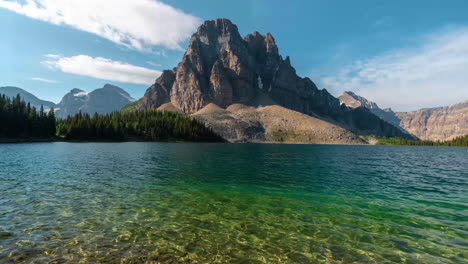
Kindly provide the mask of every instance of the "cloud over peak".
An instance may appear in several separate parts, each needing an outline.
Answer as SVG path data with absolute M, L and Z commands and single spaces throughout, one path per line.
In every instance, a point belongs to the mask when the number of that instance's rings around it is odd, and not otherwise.
M 67 25 L 77 29 L 95 34 L 121 45 L 134 49 L 146 51 L 155 46 L 160 46 L 170 49 L 181 49 L 180 44 L 188 38 L 202 21 L 198 18 L 157 0 L 71 0 L 27 0 L 23 1 L 17 0 L 12 1 L 0 0 L 0 8 L 4 8 L 29 17 L 58 25 Z
M 56 69 L 61 71 L 67 73 L 90 77 L 112 81 L 127 83 L 149 85 L 153 84 L 156 78 L 160 76 L 161 72 L 130 64 L 123 62 L 110 60 L 110 59 L 99 57 L 93 57 L 86 55 L 80 55 L 69 57 L 63 57 L 56 55 L 52 56 L 49 55 L 45 55 L 48 59 L 42 62 L 45 65 L 52 69 Z
M 420 47 L 394 50 L 385 54 L 364 60 L 358 60 L 338 71 L 336 75 L 321 79 L 322 85 L 337 95 L 346 90 L 351 90 L 375 102 L 384 107 L 391 107 L 400 110 L 413 110 L 417 108 L 432 107 L 455 103 L 468 99 L 468 27 L 446 29 L 423 37 Z

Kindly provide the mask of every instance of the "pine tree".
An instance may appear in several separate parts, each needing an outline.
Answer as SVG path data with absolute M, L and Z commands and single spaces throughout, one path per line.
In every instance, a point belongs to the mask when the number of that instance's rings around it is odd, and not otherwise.
M 42 117 L 37 114 L 35 107 L 31 107 L 31 104 L 24 102 L 19 94 L 12 99 L 9 98 L 4 95 L 0 95 L 0 138 L 12 138 L 16 139 L 27 138 L 50 138 L 55 136 L 55 117 L 52 113 L 48 118 L 44 114 L 43 106 L 41 107 L 42 113 Z
M 56 132 L 59 137 L 72 140 L 119 141 L 134 139 L 150 141 L 171 141 L 175 140 L 188 141 L 222 141 L 221 137 L 197 121 L 179 114 L 149 110 L 151 111 L 121 112 L 116 112 L 104 115 L 94 114 L 92 117 L 87 114 L 79 113 L 74 116 L 70 116 L 66 119 L 57 121 L 57 127 Z

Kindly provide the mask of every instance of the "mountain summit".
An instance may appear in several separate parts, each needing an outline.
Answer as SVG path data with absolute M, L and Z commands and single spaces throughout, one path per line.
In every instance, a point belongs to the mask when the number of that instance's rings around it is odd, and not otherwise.
M 21 88 L 9 86 L 5 86 L 7 87 L 0 87 L 0 94 L 3 94 L 8 97 L 12 98 L 19 94 L 20 95 L 22 100 L 26 102 L 28 102 L 37 109 L 39 110 L 42 105 L 46 111 L 47 110 L 51 108 L 56 107 L 55 103 L 48 101 L 42 100 L 38 98 L 34 95 Z
M 65 95 L 59 104 L 55 115 L 62 118 L 65 118 L 69 115 L 73 115 L 81 111 L 84 113 L 95 114 L 93 113 L 105 114 L 119 110 L 125 105 L 135 101 L 124 89 L 113 85 L 107 84 L 102 87 L 91 92 L 86 92 L 82 90 L 75 88 Z
M 393 125 L 399 128 L 406 133 L 406 130 L 400 127 L 400 120 L 390 108 L 382 109 L 374 102 L 369 100 L 350 91 L 346 91 L 340 96 L 338 98 L 342 104 L 344 104 L 349 107 L 352 108 L 364 107 L 368 109 L 375 115 L 379 117 Z
M 169 103 L 186 114 L 192 114 L 212 103 L 224 108 L 234 104 L 242 104 L 256 107 L 270 105 L 277 105 L 338 124 L 343 127 L 359 134 L 371 134 L 391 136 L 405 136 L 400 130 L 377 117 L 364 108 L 353 109 L 340 104 L 340 101 L 325 90 L 319 90 L 311 79 L 299 77 L 292 65 L 289 57 L 283 58 L 280 54 L 274 38 L 270 33 L 263 35 L 257 32 L 247 35 L 244 39 L 240 36 L 237 26 L 227 19 L 217 19 L 204 22 L 192 36 L 182 60 L 177 67 L 171 70 L 166 70 L 147 91 L 137 107 L 141 109 L 153 109 Z

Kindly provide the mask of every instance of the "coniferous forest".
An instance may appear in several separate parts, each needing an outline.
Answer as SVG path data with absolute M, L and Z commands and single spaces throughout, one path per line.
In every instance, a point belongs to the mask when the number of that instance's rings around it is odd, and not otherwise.
M 15 139 L 31 138 L 38 139 L 51 138 L 55 137 L 56 131 L 56 122 L 53 107 L 46 114 L 42 106 L 38 112 L 35 107 L 31 107 L 30 103 L 24 102 L 19 95 L 13 98 L 9 98 L 4 95 L 0 95 L 0 139 L 5 138 L 17 138 Z
M 148 111 L 118 112 L 104 115 L 94 114 L 92 117 L 88 114 L 79 113 L 73 116 L 63 120 L 57 120 L 57 136 L 67 140 L 104 141 L 121 141 L 132 140 L 155 141 L 184 141 L 223 142 L 222 138 L 198 121 L 173 112 L 162 112 L 153 110 Z
M 119 112 L 103 115 L 92 115 L 79 113 L 66 119 L 55 119 L 54 109 L 50 109 L 46 114 L 42 106 L 39 111 L 28 103 L 24 102 L 18 94 L 15 98 L 9 98 L 0 94 L 0 139 L 11 139 L 16 140 L 29 139 L 33 140 L 38 139 L 74 140 L 79 141 L 126 141 L 130 140 L 143 141 L 213 141 L 217 142 L 224 141 L 217 134 L 196 120 L 172 112 L 146 111 L 129 112 L 125 113 Z
M 464 135 L 466 136 L 461 136 L 448 141 L 440 141 L 418 140 L 413 140 L 401 138 L 391 137 L 383 137 L 378 139 L 377 144 L 380 145 L 394 145 L 417 146 L 436 146 L 459 147 L 468 147 L 468 135 Z

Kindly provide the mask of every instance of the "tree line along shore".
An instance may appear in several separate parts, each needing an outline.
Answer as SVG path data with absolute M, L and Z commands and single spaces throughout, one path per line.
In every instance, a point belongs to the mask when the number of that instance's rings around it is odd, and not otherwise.
M 0 142 L 61 141 L 185 141 L 208 142 L 223 142 L 222 138 L 198 121 L 173 112 L 148 111 L 116 112 L 102 115 L 98 114 L 91 115 L 81 112 L 63 119 L 56 118 L 53 107 L 46 112 L 42 106 L 39 110 L 27 103 L 18 95 L 12 99 L 1 94 L 0 99 Z
M 192 118 L 174 112 L 150 110 L 142 111 L 127 111 L 113 112 L 109 114 L 97 114 L 91 115 L 81 112 L 63 119 L 56 118 L 53 107 L 45 111 L 42 105 L 39 110 L 22 99 L 19 94 L 13 99 L 0 94 L 0 143 L 15 142 L 83 141 L 98 141 L 107 142 L 130 141 L 182 141 L 205 142 L 224 142 L 223 138 L 202 123 Z M 378 137 L 376 145 L 436 146 L 459 147 L 468 147 L 468 134 L 448 141 L 436 141 L 418 140 L 390 137 Z

